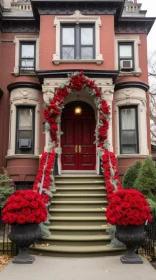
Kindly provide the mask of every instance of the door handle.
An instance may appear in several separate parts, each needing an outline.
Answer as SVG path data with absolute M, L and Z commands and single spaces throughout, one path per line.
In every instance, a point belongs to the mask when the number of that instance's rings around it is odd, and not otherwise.
M 81 145 L 79 145 L 79 153 L 81 153 L 82 149 Z
M 75 145 L 75 153 L 79 152 L 78 151 L 78 145 Z

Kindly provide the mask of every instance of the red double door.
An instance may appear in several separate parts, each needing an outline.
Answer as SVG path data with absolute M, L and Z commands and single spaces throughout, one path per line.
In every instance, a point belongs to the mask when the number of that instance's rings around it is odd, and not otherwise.
M 61 127 L 63 134 L 61 139 L 62 153 L 62 170 L 95 170 L 96 154 L 95 150 L 96 150 L 94 142 L 95 140 L 95 118 L 93 109 L 85 112 L 82 110 L 82 115 L 75 115 L 74 110 L 70 110 L 69 105 L 64 111 L 62 115 L 62 127 Z

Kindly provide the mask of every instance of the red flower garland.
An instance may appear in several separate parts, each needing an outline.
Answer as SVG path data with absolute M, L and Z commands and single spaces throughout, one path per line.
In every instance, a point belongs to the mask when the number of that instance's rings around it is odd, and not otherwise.
M 69 94 L 69 90 L 74 90 L 78 91 L 82 89 L 83 87 L 86 91 L 88 87 L 88 89 L 92 89 L 94 94 L 98 97 L 101 98 L 101 93 L 98 88 L 93 81 L 84 76 L 83 72 L 80 72 L 75 75 L 74 75 L 70 78 L 69 83 L 62 88 L 57 88 L 56 92 L 53 98 L 47 108 L 44 112 L 44 116 L 48 123 L 49 123 L 52 141 L 55 143 L 55 147 L 57 147 L 58 143 L 57 142 L 57 132 L 59 129 L 58 125 L 56 121 L 57 116 L 59 116 L 61 112 L 61 109 L 64 104 L 64 98 L 68 96 Z M 110 108 L 105 100 L 100 99 L 99 102 L 101 106 L 100 107 L 100 120 L 102 124 L 98 129 L 98 137 L 99 141 L 98 145 L 99 147 L 103 147 L 104 142 L 107 138 L 107 133 L 109 125 L 108 121 L 107 119 L 110 114 Z
M 53 168 L 54 166 L 55 155 L 55 151 L 52 151 L 49 155 L 48 160 L 46 165 L 46 160 L 48 153 L 46 152 L 42 153 L 42 155 L 40 161 L 40 165 L 36 179 L 33 186 L 33 190 L 39 192 L 40 190 L 40 185 L 42 180 L 43 172 L 44 174 L 43 187 L 42 185 L 43 190 L 42 197 L 45 204 L 48 204 L 50 199 L 50 196 L 45 193 L 45 189 L 50 191 L 50 186 L 53 182 L 52 181 L 52 176 L 51 178 Z
M 45 222 L 47 218 L 47 211 L 41 195 L 31 190 L 20 190 L 22 191 L 17 191 L 12 194 L 7 200 L 4 205 L 4 207 L 2 213 L 2 219 L 5 223 L 10 224 L 18 224 L 35 223 L 40 224 L 38 223 Z
M 70 78 L 68 83 L 63 87 L 57 89 L 55 94 L 53 98 L 44 113 L 45 118 L 49 124 L 51 135 L 52 141 L 56 144 L 53 146 L 57 147 L 58 143 L 57 142 L 57 132 L 59 129 L 56 119 L 61 113 L 61 109 L 64 104 L 64 98 L 68 96 L 70 90 L 74 90 L 78 91 L 84 89 L 84 90 L 91 89 L 93 90 L 93 94 L 99 98 L 100 110 L 99 108 L 100 116 L 100 125 L 97 130 L 98 147 L 101 148 L 103 154 L 102 157 L 102 165 L 104 170 L 104 174 L 106 183 L 106 190 L 108 194 L 108 198 L 110 198 L 111 194 L 115 191 L 113 181 L 115 182 L 117 189 L 123 188 L 122 187 L 119 180 L 118 171 L 116 163 L 115 155 L 107 150 L 103 150 L 105 145 L 105 141 L 107 140 L 107 134 L 109 126 L 109 122 L 108 121 L 110 113 L 110 108 L 105 100 L 101 99 L 101 93 L 98 88 L 93 81 L 84 76 L 83 71 L 75 74 Z M 114 168 L 114 177 L 110 172 L 110 168 Z
M 126 190 L 120 190 L 116 192 L 112 195 L 107 208 L 106 215 L 107 220 L 110 224 L 115 225 L 121 225 L 125 226 L 132 225 L 141 225 L 147 221 L 149 222 L 153 221 L 150 213 L 150 209 L 148 205 L 147 201 L 143 194 L 142 195 L 139 191 L 132 189 L 128 189 Z
M 79 91 L 83 89 L 87 91 L 88 90 L 92 89 L 92 93 L 98 98 L 99 105 L 100 119 L 100 123 L 97 129 L 97 136 L 98 142 L 97 146 L 101 149 L 102 155 L 102 166 L 104 170 L 104 175 L 106 184 L 106 188 L 107 196 L 110 201 L 107 211 L 107 218 L 109 223 L 114 224 L 123 224 L 121 225 L 135 224 L 139 225 L 147 220 L 151 221 L 151 218 L 148 205 L 146 200 L 142 194 L 134 190 L 130 190 L 129 196 L 125 195 L 125 190 L 122 190 L 122 186 L 119 179 L 117 163 L 116 162 L 115 154 L 111 152 L 106 148 L 107 134 L 109 126 L 109 122 L 110 108 L 105 100 L 101 99 L 101 93 L 98 88 L 93 81 L 84 76 L 83 72 L 79 72 L 72 75 L 68 82 L 63 87 L 57 88 L 54 96 L 50 103 L 47 107 L 44 112 L 44 116 L 49 125 L 52 140 L 54 145 L 54 150 L 58 145 L 58 140 L 57 135 L 59 128 L 57 121 L 58 116 L 60 116 L 64 103 L 64 98 L 68 96 L 70 92 L 74 90 Z M 43 188 L 49 190 L 49 185 L 52 184 L 50 175 L 53 167 L 54 161 L 55 152 L 52 150 L 52 156 L 49 158 L 50 162 L 45 172 L 45 178 Z M 43 170 L 46 161 L 46 157 L 47 153 L 43 153 L 39 170 L 36 180 L 34 184 L 34 190 L 38 190 L 42 178 Z M 48 197 L 43 192 L 43 196 L 44 201 L 49 202 Z M 135 199 L 139 202 L 136 207 Z M 135 215 L 134 219 L 131 214 Z
M 102 166 L 104 170 L 105 181 L 106 185 L 106 190 L 108 199 L 110 199 L 112 194 L 116 191 L 122 189 L 122 186 L 119 179 L 118 170 L 115 155 L 114 153 L 107 150 L 103 150 L 102 153 Z M 113 174 L 111 174 L 111 167 L 113 170 Z

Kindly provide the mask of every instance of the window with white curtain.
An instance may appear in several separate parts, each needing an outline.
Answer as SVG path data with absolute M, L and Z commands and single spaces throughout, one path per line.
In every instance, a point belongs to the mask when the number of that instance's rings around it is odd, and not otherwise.
M 132 106 L 134 107 L 121 107 L 119 110 L 120 131 L 120 153 L 123 154 L 132 154 L 139 153 L 138 142 L 138 125 L 137 110 L 137 106 Z

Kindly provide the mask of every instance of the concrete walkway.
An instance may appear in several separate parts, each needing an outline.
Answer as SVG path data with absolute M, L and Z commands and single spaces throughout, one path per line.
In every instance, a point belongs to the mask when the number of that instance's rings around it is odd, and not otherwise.
M 14 264 L 10 263 L 0 274 L 0 279 L 5 280 L 126 280 L 156 280 L 156 271 L 144 258 L 144 264 L 136 265 L 123 265 L 120 261 L 120 256 L 110 257 L 101 257 L 81 258 L 47 257 L 40 256 L 36 256 L 36 261 L 31 265 L 22 265 Z

